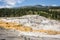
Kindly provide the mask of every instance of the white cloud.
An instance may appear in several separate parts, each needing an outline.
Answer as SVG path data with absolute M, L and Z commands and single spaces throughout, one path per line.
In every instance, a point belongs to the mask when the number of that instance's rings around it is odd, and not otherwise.
M 12 8 L 12 6 L 6 5 L 4 6 L 0 6 L 0 8 Z
M 16 0 L 4 0 L 4 2 L 8 5 L 15 5 L 16 4 Z
M 5 5 L 1 6 L 0 7 L 0 8 L 5 7 L 11 7 L 16 6 L 17 3 L 21 3 L 25 0 L 0 0 L 0 1 L 5 3 Z
M 45 4 L 41 4 L 43 6 L 47 6 Z
M 56 4 L 52 4 L 54 5 L 50 5 L 53 6 L 58 6 Z

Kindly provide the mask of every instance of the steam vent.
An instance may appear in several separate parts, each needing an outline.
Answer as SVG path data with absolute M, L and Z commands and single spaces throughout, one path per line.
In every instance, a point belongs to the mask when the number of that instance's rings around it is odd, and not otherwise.
M 46 18 L 38 15 L 24 15 L 26 16 L 16 17 L 9 17 L 5 18 L 7 17 L 0 18 L 0 40 L 60 40 L 60 21 L 55 20 Z

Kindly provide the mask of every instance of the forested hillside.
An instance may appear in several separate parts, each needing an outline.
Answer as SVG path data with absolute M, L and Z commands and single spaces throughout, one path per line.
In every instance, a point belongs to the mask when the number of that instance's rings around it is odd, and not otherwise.
M 18 17 L 24 15 L 29 15 L 27 14 L 31 15 L 35 15 L 33 14 L 43 16 L 48 18 L 60 20 L 60 7 L 58 6 L 59 7 L 46 6 L 37 5 L 35 6 L 27 6 L 16 8 L 1 8 L 0 11 L 0 17 Z

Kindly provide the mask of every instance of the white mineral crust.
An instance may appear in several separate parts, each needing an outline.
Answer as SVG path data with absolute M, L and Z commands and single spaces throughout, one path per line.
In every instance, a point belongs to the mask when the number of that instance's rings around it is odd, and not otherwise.
M 21 17 L 17 17 L 15 18 L 15 17 L 14 18 L 1 18 L 1 20 L 0 21 L 5 21 L 5 22 L 16 22 L 17 24 L 21 24 L 25 26 L 28 26 L 34 29 L 56 30 L 55 31 L 60 31 L 60 21 L 57 21 L 57 20 L 52 20 L 38 15 L 26 15 Z M 32 33 L 32 32 L 19 32 L 25 35 L 29 35 L 31 36 L 34 35 L 37 36 L 38 35 L 38 36 L 44 36 L 45 35 L 46 36 L 45 34 L 42 34 L 42 33 Z M 55 36 L 52 36 L 52 37 L 59 37 L 60 38 L 60 35 L 55 35 Z M 48 36 L 51 37 L 50 35 L 46 35 Z M 40 34 L 41 34 L 41 35 Z

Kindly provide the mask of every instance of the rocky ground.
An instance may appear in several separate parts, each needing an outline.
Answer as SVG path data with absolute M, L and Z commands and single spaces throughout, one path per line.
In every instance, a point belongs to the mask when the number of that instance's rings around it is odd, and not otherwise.
M 13 18 L 5 18 L 1 19 L 2 21 L 11 22 L 15 22 L 19 24 L 21 24 L 25 26 L 29 26 L 33 28 L 34 29 L 49 29 L 59 31 L 60 31 L 60 21 L 52 20 L 46 18 L 38 15 L 27 15 L 25 16 Z M 53 28 L 54 28 L 55 29 L 53 29 Z
M 48 19 L 44 17 L 37 15 L 27 15 L 20 17 L 6 18 L 0 18 L 0 21 L 10 22 L 14 22 L 18 24 L 21 24 L 25 26 L 29 26 L 34 29 L 44 29 L 49 30 L 47 29 L 53 30 L 60 31 L 60 21 L 59 21 Z M 20 32 L 15 30 L 5 30 L 4 28 L 0 28 L 0 40 L 5 40 L 3 39 L 8 40 L 60 40 L 60 35 L 48 35 L 42 36 L 44 35 L 37 35 L 40 33 L 26 33 L 24 32 L 20 34 Z M 23 34 L 24 34 L 24 35 L 23 36 Z M 27 36 L 27 34 L 28 34 L 28 35 Z M 34 34 L 35 34 L 35 35 L 34 36 Z M 35 36 L 36 36 L 36 37 L 35 38 Z M 38 36 L 38 37 L 37 38 L 37 36 Z M 40 37 L 39 38 L 39 36 L 40 36 Z

